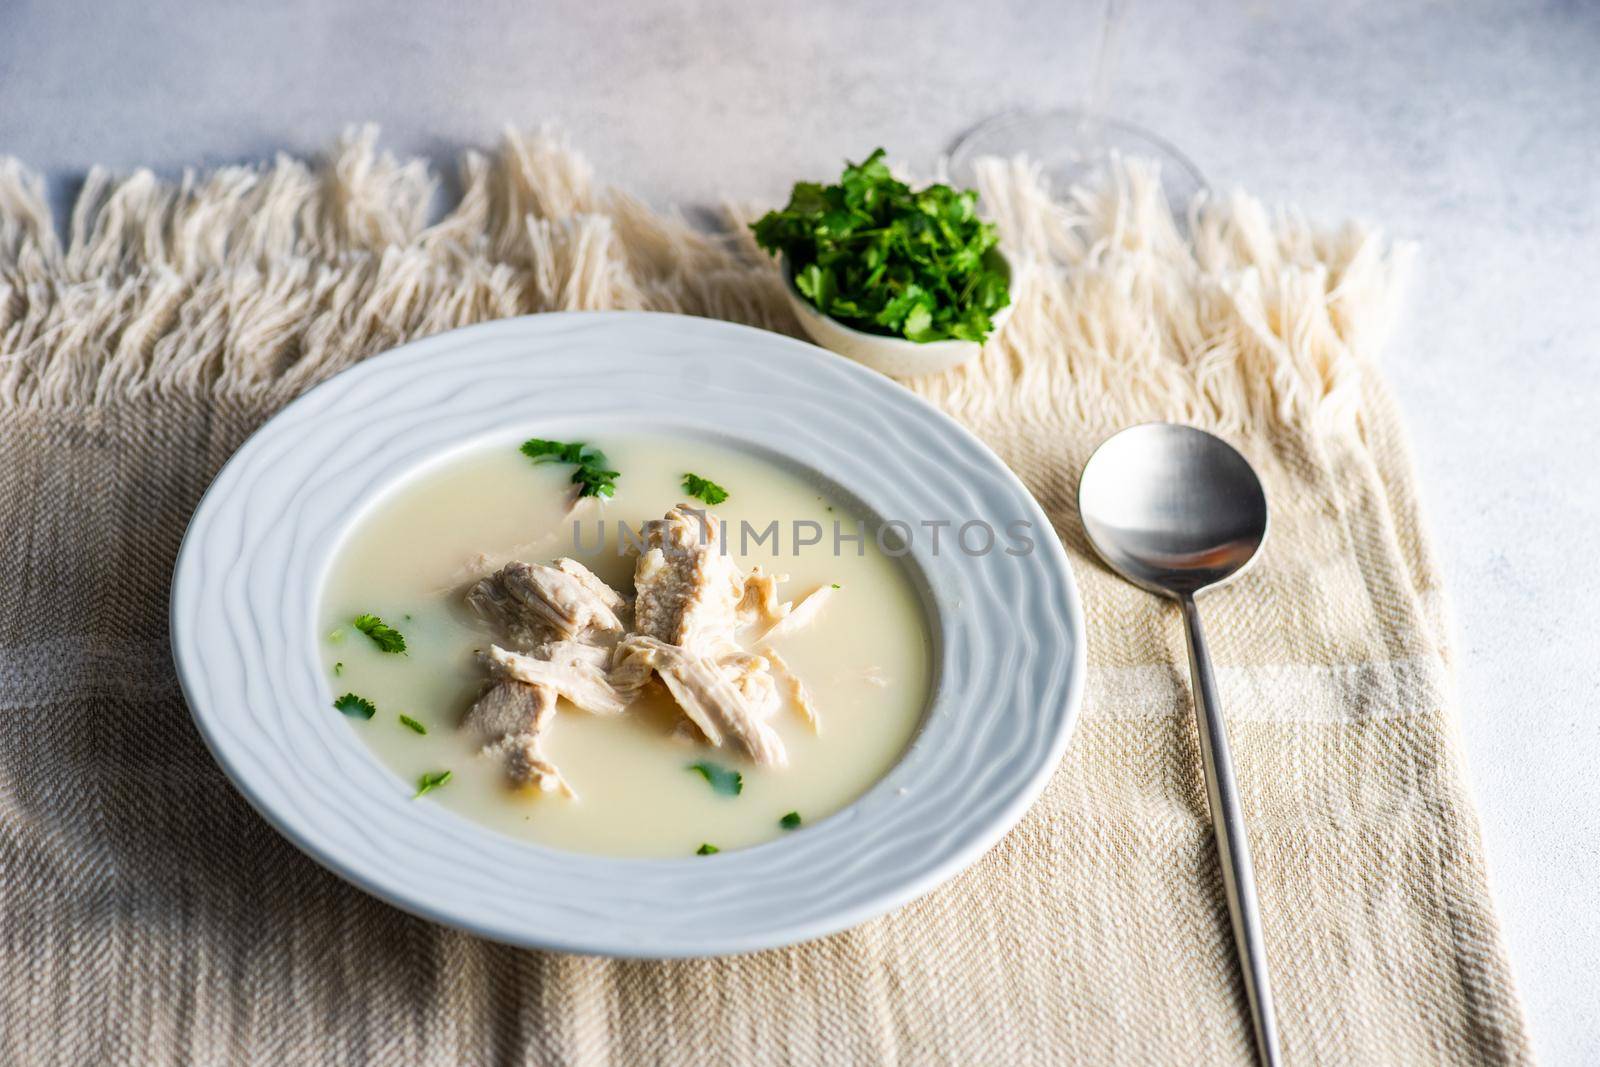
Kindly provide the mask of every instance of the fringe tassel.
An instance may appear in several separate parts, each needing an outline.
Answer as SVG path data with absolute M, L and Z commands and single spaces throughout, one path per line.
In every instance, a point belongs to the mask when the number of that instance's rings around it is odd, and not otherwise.
M 366 356 L 415 338 L 488 319 L 552 310 L 612 308 L 676 311 L 796 332 L 777 274 L 743 226 L 756 212 L 729 208 L 729 232 L 711 235 L 596 183 L 587 162 L 555 135 L 508 133 L 494 157 L 469 152 L 461 162 L 459 203 L 441 221 L 425 225 L 438 183 L 425 165 L 379 151 L 374 128 L 348 133 L 320 167 L 283 156 L 263 167 L 229 167 L 164 183 L 146 170 L 118 180 L 98 168 L 89 174 L 60 247 L 41 181 L 13 160 L 0 160 L 0 407 L 74 408 L 139 395 L 292 395 Z M 1107 187 L 1053 198 L 1038 171 L 1022 161 L 988 160 L 979 169 L 980 190 L 1014 264 L 1016 309 L 1003 331 L 969 367 L 906 384 L 957 415 L 1103 424 L 1171 417 L 1233 431 L 1280 421 L 1327 433 L 1354 425 L 1361 368 L 1386 334 L 1409 255 L 1356 226 L 1322 233 L 1292 213 L 1274 217 L 1244 195 L 1192 207 L 1185 239 L 1166 206 L 1157 175 L 1135 161 L 1124 164 Z
M 1200 198 L 1190 209 L 1185 238 L 1172 217 L 1156 170 L 1138 160 L 1123 161 L 1104 189 L 1072 189 L 1064 199 L 1054 199 L 1038 169 L 1024 161 L 988 160 L 978 163 L 979 190 L 1016 265 L 1016 311 L 974 364 L 911 385 L 923 395 L 963 417 L 981 417 L 1000 405 L 1008 417 L 1109 427 L 1156 419 L 1184 421 L 1239 435 L 1258 427 L 1288 424 L 1319 434 L 1354 430 L 1363 364 L 1375 357 L 1388 334 L 1414 251 L 1409 245 L 1389 249 L 1378 234 L 1353 225 L 1324 234 L 1289 212 L 1271 220 L 1259 202 L 1239 193 L 1218 204 Z

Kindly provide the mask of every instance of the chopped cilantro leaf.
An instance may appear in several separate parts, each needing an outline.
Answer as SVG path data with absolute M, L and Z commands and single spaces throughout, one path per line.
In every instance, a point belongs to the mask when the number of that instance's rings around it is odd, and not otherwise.
M 741 773 L 710 762 L 699 762 L 688 766 L 689 770 L 700 774 L 711 786 L 714 792 L 724 795 L 737 796 L 742 792 L 743 780 Z
M 400 723 L 417 734 L 425 736 L 428 732 L 426 726 L 417 720 L 403 713 L 399 714 Z
M 580 442 L 566 443 L 541 439 L 530 439 L 523 443 L 520 450 L 525 455 L 537 461 L 549 460 L 575 464 L 583 462 L 583 452 L 586 446 Z
M 346 693 L 335 700 L 333 706 L 342 713 L 348 716 L 365 720 L 370 720 L 376 712 L 376 707 L 371 701 L 352 693 Z
M 578 497 L 612 497 L 615 491 L 615 479 L 619 476 L 619 472 L 605 469 L 599 465 L 585 465 L 578 468 L 571 477 L 572 483 L 579 486 Z
M 721 851 L 717 846 L 707 843 L 703 843 L 696 851 L 696 855 L 703 856 L 712 855 Z
M 1008 271 L 997 252 L 998 234 L 994 225 L 976 215 L 977 193 L 936 184 L 915 190 L 892 176 L 881 148 L 860 164 L 847 164 L 837 185 L 797 182 L 784 209 L 772 211 L 751 225 L 758 246 L 784 256 L 800 293 L 826 315 L 856 329 L 923 342 L 949 338 L 983 341 L 993 329 L 993 315 L 1010 302 Z
M 354 627 L 371 638 L 382 652 L 401 654 L 406 652 L 406 640 L 399 631 L 387 625 L 378 617 L 372 614 L 364 614 L 354 619 Z
M 418 788 L 412 799 L 418 798 L 448 783 L 453 778 L 453 772 L 449 770 L 426 773 L 419 778 Z
M 709 505 L 719 505 L 728 499 L 729 494 L 723 487 L 711 481 L 693 473 L 686 473 L 683 477 L 683 488 L 686 493 L 703 501 Z
M 333 673 L 337 676 L 341 676 L 344 666 L 342 660 L 333 664 Z
M 781 827 L 785 830 L 793 830 L 799 828 L 802 824 L 802 819 L 800 815 L 797 811 L 791 811 L 783 816 L 779 821 Z
M 832 583 L 831 586 L 832 589 L 837 590 L 841 588 L 841 585 L 838 583 Z
M 612 497 L 615 491 L 615 482 L 621 473 L 608 469 L 608 459 L 601 450 L 580 442 L 560 442 L 535 438 L 524 442 L 519 450 L 535 462 L 556 462 L 578 466 L 571 478 L 572 483 L 579 486 L 578 497 Z

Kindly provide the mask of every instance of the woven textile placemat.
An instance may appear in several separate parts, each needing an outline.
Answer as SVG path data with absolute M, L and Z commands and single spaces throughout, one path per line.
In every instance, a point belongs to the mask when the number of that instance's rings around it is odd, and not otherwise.
M 845 1064 L 1250 1063 L 1251 1040 L 1205 802 L 1177 609 L 1113 578 L 1092 559 L 1073 507 L 1077 473 L 1093 446 L 1116 428 L 1150 418 L 1180 419 L 1221 433 L 1248 454 L 1266 480 L 1275 525 L 1259 566 L 1204 604 L 1255 854 L 1287 1063 L 1525 1063 L 1528 1041 L 1487 888 L 1478 829 L 1454 741 L 1450 627 L 1398 415 L 1373 364 L 1396 299 L 1404 256 L 1361 228 L 1318 229 L 1238 195 L 1199 206 L 1177 226 L 1151 176 L 1132 165 L 1107 189 L 1054 200 L 1023 164 L 988 164 L 982 187 L 1018 269 L 1016 314 L 976 364 L 911 386 L 979 433 L 1031 487 L 1068 548 L 1087 612 L 1089 673 L 1083 713 L 1062 767 L 1024 821 L 967 874 L 900 911 L 828 940 L 744 957 L 658 964 L 551 955 L 493 945 L 400 913 L 330 876 L 278 836 L 229 786 L 192 727 L 170 664 L 166 618 L 169 577 L 185 522 L 214 472 L 256 425 L 313 382 L 409 339 L 491 318 L 558 309 L 657 308 L 794 330 L 775 272 L 740 233 L 709 235 L 596 185 L 582 159 L 550 137 L 509 137 L 497 154 L 463 159 L 460 205 L 429 226 L 435 180 L 423 164 L 390 159 L 359 132 L 315 166 L 288 159 L 167 180 L 91 173 L 60 243 L 39 181 L 15 163 L 0 164 L 0 823 L 0 1061 L 7 1064 L 308 1063 Z

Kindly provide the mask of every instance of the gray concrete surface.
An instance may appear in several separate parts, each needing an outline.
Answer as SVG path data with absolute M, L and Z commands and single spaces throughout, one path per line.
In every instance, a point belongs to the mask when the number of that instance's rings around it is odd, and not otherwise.
M 1213 182 L 1303 204 L 1319 217 L 1365 216 L 1422 243 L 1421 272 L 1387 367 L 1407 413 L 1459 619 L 1463 733 L 1502 916 L 1543 1059 L 1560 1064 L 1600 1063 L 1600 809 L 1593 792 L 1600 750 L 1600 474 L 1600 4 L 1569 3 L 1201 3 L 1131 0 L 1109 110 L 1162 131 L 1186 150 Z M 741 0 L 626 5 L 607 0 L 469 3 L 283 0 L 267 4 L 0 2 L 0 147 L 50 172 L 63 192 L 88 164 L 177 166 L 319 150 L 348 121 L 379 121 L 391 148 L 439 155 L 492 141 L 502 124 L 562 123 L 601 169 L 654 202 L 706 202 L 723 195 L 778 196 L 789 182 L 881 143 L 911 163 L 927 163 L 957 132 L 1002 107 L 1083 99 L 1102 5 L 879 0 L 871 4 L 764 4 Z

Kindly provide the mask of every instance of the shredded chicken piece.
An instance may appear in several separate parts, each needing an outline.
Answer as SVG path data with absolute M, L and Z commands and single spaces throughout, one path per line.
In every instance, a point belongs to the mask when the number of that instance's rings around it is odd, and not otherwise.
M 668 511 L 664 518 L 644 525 L 645 549 L 635 566 L 635 631 L 662 642 L 698 651 L 736 649 L 734 638 L 738 606 L 744 595 L 745 581 L 736 563 L 723 550 L 717 519 L 681 503 Z
M 511 780 L 573 797 L 575 792 L 540 750 L 539 734 L 555 711 L 558 696 L 601 715 L 622 712 L 631 696 L 611 685 L 607 671 L 616 640 L 623 634 L 627 601 L 581 564 L 563 557 L 550 566 L 513 561 L 473 585 L 466 598 L 470 607 L 504 634 L 506 641 L 521 651 L 510 651 L 497 645 L 479 656 L 489 671 L 488 686 L 466 714 L 463 725 L 475 732 L 484 743 L 481 753 L 501 757 Z
M 555 711 L 556 695 L 548 688 L 506 679 L 491 679 L 490 683 L 464 717 L 463 726 L 475 733 L 482 743 L 481 754 L 502 758 L 508 776 L 519 785 L 531 785 L 544 792 L 558 791 L 571 798 L 576 795 L 556 767 L 545 758 L 541 750 L 540 735 Z
M 769 670 L 745 676 L 736 683 L 753 713 L 763 719 L 770 719 L 781 703 L 775 678 Z M 786 762 L 786 756 L 776 762 Z
M 793 605 L 787 601 L 779 602 L 777 598 L 777 584 L 788 580 L 787 575 L 768 574 L 757 564 L 745 578 L 743 592 L 736 611 L 742 623 L 764 622 L 770 624 L 779 621 L 791 611 Z
M 762 672 L 743 672 L 737 663 L 726 667 L 715 660 L 645 634 L 629 634 L 618 646 L 618 665 L 646 666 L 660 677 L 679 706 L 710 743 L 720 747 L 726 740 L 732 741 L 760 765 L 783 765 L 788 761 L 780 737 L 760 718 L 761 710 L 747 695 L 747 686 L 761 687 L 746 680 L 746 674 L 765 678 L 766 686 L 771 687 L 771 676 Z
M 760 642 L 764 644 L 790 636 L 812 623 L 837 590 L 837 586 L 825 585 L 814 590 L 797 602 L 789 612 L 762 635 Z
M 790 697 L 796 708 L 815 732 L 820 732 L 820 722 L 814 702 L 802 681 L 783 657 L 775 649 L 763 648 L 763 653 L 770 662 L 775 671 L 784 681 Z
M 570 576 L 620 617 L 628 607 L 628 601 L 625 596 L 612 588 L 581 563 L 568 557 L 562 557 L 555 560 L 553 566 Z
M 536 733 L 546 725 L 555 710 L 555 694 L 547 689 L 492 675 L 483 693 L 468 712 L 463 724 L 478 732 L 486 742 L 506 736 L 527 732 Z
M 653 676 L 659 676 L 693 728 L 712 745 L 732 744 L 763 765 L 783 765 L 787 759 L 781 739 L 766 721 L 783 705 L 772 652 L 746 652 L 734 637 L 740 623 L 770 623 L 765 640 L 808 624 L 831 590 L 817 590 L 797 605 L 778 601 L 777 584 L 786 578 L 754 568 L 747 577 L 723 550 L 720 522 L 707 513 L 681 503 L 644 527 L 644 547 L 635 567 L 633 604 L 576 561 L 564 558 L 549 565 L 512 562 L 475 584 L 467 596 L 469 606 L 503 633 L 510 648 L 495 644 L 480 655 L 492 682 L 469 716 L 497 751 L 505 751 L 511 773 L 564 789 L 566 784 L 536 749 L 537 729 L 493 733 L 483 724 L 511 706 L 541 708 L 539 724 L 553 712 L 557 696 L 595 714 L 619 714 Z M 790 695 L 813 726 L 816 711 L 801 683 L 779 659 Z
M 546 659 L 505 649 L 495 644 L 479 656 L 493 676 L 508 677 L 531 685 L 547 687 L 582 710 L 601 715 L 618 714 L 625 710 L 632 694 L 617 689 L 604 668 L 585 658 Z M 541 650 L 547 652 L 556 646 L 547 645 Z
M 752 714 L 760 720 L 770 719 L 781 703 L 775 680 L 771 672 L 771 662 L 764 657 L 746 653 L 718 660 L 718 667 L 745 699 Z
M 575 560 L 562 559 L 554 566 L 513 561 L 494 574 L 477 582 L 467 594 L 467 603 L 478 615 L 501 629 L 512 644 L 525 650 L 547 642 L 579 639 L 595 644 L 602 636 L 620 636 L 625 627 L 619 613 L 625 608 L 625 600 Z
M 553 663 L 590 666 L 603 672 L 608 671 L 614 651 L 609 647 L 577 641 L 555 641 L 542 644 L 533 650 L 532 657 Z
M 645 546 L 635 568 L 635 630 L 619 644 L 613 673 L 629 678 L 651 671 L 660 676 L 678 705 L 710 744 L 720 746 L 728 739 L 761 764 L 784 764 L 787 758 L 778 735 L 764 722 L 781 702 L 766 658 L 742 650 L 734 636 L 743 613 L 780 616 L 788 607 L 776 603 L 775 579 L 758 571 L 748 579 L 723 549 L 718 520 L 683 503 L 644 528 Z

